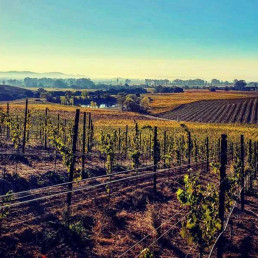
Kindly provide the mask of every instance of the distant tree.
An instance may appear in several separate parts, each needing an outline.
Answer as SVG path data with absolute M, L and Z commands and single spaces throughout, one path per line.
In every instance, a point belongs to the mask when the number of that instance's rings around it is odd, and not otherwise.
M 37 79 L 36 78 L 32 78 L 26 77 L 25 79 L 24 77 L 24 82 L 25 86 L 30 87 L 37 87 Z
M 150 99 L 147 97 L 141 97 L 140 95 L 136 94 L 119 94 L 117 97 L 117 102 L 123 111 L 124 110 L 135 112 L 147 112 L 149 108 Z
M 55 79 L 54 86 L 56 88 L 65 88 L 69 86 L 62 80 L 60 79 L 57 79 L 56 81 Z
M 183 89 L 184 88 L 176 87 L 165 87 L 160 85 L 156 87 L 155 88 L 154 92 L 157 93 L 180 93 L 184 92 Z
M 38 88 L 37 92 L 42 93 L 47 91 L 43 88 Z
M 212 87 L 211 89 L 210 87 L 210 92 L 216 92 L 216 88 Z
M 150 101 L 149 97 L 143 97 L 140 101 L 140 105 L 144 111 L 147 111 L 149 109 Z
M 130 79 L 126 79 L 125 81 L 125 85 L 128 85 L 128 87 L 131 82 L 131 80 Z
M 93 101 L 92 102 L 91 100 L 90 105 L 92 108 L 97 108 L 97 103 Z
M 80 89 L 84 89 L 89 88 L 87 89 L 93 88 L 94 84 L 93 81 L 92 81 L 88 78 L 79 78 L 81 79 L 77 79 L 75 83 L 76 84 L 72 86 L 75 88 Z
M 124 104 L 125 104 L 126 108 L 128 111 L 132 111 L 136 112 L 139 111 L 139 102 L 137 100 L 137 96 L 132 94 L 130 94 L 126 96 Z
M 45 92 L 46 94 L 46 90 L 42 88 L 40 88 L 34 93 L 36 94 L 34 94 L 36 98 L 40 97 L 45 98 L 46 96 Z
M 82 97 L 87 98 L 89 95 L 88 91 L 82 91 L 81 94 Z
M 65 97 L 68 99 L 70 99 L 72 96 L 72 92 L 70 91 L 66 91 L 65 93 Z
M 211 82 L 212 85 L 217 85 L 221 83 L 220 80 L 216 79 L 212 79 Z
M 235 81 L 234 86 L 236 90 L 240 90 L 241 91 L 246 89 L 246 85 L 247 85 L 245 81 L 243 80 L 238 80 L 240 81 Z
M 121 110 L 124 110 L 125 106 L 126 94 L 118 94 L 117 97 L 117 102 L 118 104 L 121 108 Z
M 234 82 L 234 86 L 238 81 L 238 79 L 234 79 L 233 84 Z
M 174 93 L 183 93 L 184 92 L 183 88 L 177 87 L 174 88 Z

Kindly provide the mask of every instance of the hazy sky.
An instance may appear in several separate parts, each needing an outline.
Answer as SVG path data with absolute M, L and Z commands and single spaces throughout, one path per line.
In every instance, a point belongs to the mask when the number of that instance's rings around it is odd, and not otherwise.
M 207 79 L 217 78 L 231 80 L 235 78 L 251 81 L 258 80 L 258 0 L 0 0 L 0 70 L 27 70 L 39 72 L 61 71 L 65 73 L 82 74 L 91 77 L 170 78 L 195 78 L 199 77 Z

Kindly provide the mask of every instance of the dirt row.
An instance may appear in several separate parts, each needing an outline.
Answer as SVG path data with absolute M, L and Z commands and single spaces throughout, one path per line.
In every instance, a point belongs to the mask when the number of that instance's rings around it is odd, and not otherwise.
M 172 169 L 158 175 L 157 194 L 153 193 L 153 175 L 147 175 L 142 178 L 137 177 L 110 185 L 110 200 L 105 186 L 98 187 L 88 190 L 80 191 L 73 194 L 71 223 L 68 228 L 65 222 L 66 194 L 57 196 L 47 200 L 37 201 L 11 208 L 7 217 L 4 221 L 2 233 L 0 240 L 0 257 L 41 257 L 45 256 L 51 257 L 119 257 L 138 241 L 148 234 L 148 237 L 128 251 L 123 257 L 135 257 L 145 248 L 153 243 L 158 236 L 169 230 L 158 242 L 153 244 L 149 249 L 158 257 L 185 257 L 188 253 L 189 257 L 196 257 L 198 251 L 191 247 L 179 235 L 180 225 L 180 220 L 186 211 L 179 212 L 181 208 L 176 198 L 176 190 L 183 185 L 183 176 L 188 169 Z M 226 251 L 230 255 L 237 251 L 241 252 L 240 248 L 233 250 L 231 244 L 238 245 L 245 236 L 249 238 L 252 224 L 248 225 L 246 231 L 230 244 Z M 109 179 L 98 179 L 85 181 L 81 186 L 91 186 L 105 182 Z M 207 177 L 204 172 L 203 177 L 204 183 L 217 179 L 211 174 Z M 252 195 L 247 204 L 247 209 L 252 210 L 251 202 L 256 201 Z M 46 192 L 43 196 L 66 189 L 65 187 Z M 248 221 L 253 221 L 253 216 L 240 213 L 244 218 L 248 216 Z M 129 175 L 112 176 L 113 180 L 129 176 Z M 155 223 L 163 224 L 159 231 L 154 229 L 157 228 Z M 254 238 L 250 254 L 255 252 Z M 237 232 L 236 221 L 235 226 L 235 232 Z M 137 174 L 131 173 L 130 177 Z

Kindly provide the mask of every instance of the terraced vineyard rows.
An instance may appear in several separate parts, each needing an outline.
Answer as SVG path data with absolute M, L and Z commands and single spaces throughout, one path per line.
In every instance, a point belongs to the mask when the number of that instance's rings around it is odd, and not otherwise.
M 175 109 L 174 110 L 165 112 L 159 115 L 159 117 L 165 118 L 173 120 L 186 121 L 200 122 L 209 123 L 223 123 L 254 124 L 258 124 L 258 96 L 253 98 L 234 99 L 226 100 L 214 100 L 200 101 L 182 105 Z

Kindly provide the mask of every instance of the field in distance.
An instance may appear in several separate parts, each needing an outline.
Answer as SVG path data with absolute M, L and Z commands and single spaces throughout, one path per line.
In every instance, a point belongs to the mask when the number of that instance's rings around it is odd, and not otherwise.
M 221 91 L 211 92 L 208 90 L 198 90 L 187 90 L 183 93 L 161 93 L 157 94 L 155 93 L 146 95 L 151 98 L 150 108 L 151 108 L 150 112 L 153 114 L 163 113 L 164 112 L 173 110 L 181 105 L 190 103 L 198 101 L 211 100 L 234 99 L 250 97 L 258 96 L 258 94 L 253 92 L 225 91 Z
M 258 124 L 258 97 L 251 98 L 231 99 L 214 100 L 200 101 L 182 105 L 170 111 L 165 112 L 159 115 L 159 117 L 165 118 L 173 120 L 191 121 L 195 122 L 214 123 L 227 123 L 250 124 Z
M 86 112 L 91 113 L 94 122 L 94 126 L 97 131 L 104 130 L 111 130 L 121 128 L 125 128 L 125 126 L 134 127 L 136 120 L 140 127 L 149 125 L 156 126 L 165 130 L 176 129 L 180 130 L 180 124 L 183 123 L 187 125 L 193 133 L 208 133 L 220 135 L 221 133 L 225 133 L 232 137 L 236 135 L 242 134 L 249 139 L 258 140 L 258 134 L 257 127 L 255 124 L 211 123 L 204 123 L 187 121 L 187 122 L 172 120 L 165 118 L 131 112 L 123 111 L 117 109 L 84 108 L 80 107 L 81 113 Z M 50 103 L 48 102 L 35 102 L 35 99 L 29 99 L 29 108 L 31 116 L 40 116 L 44 117 L 45 109 L 48 108 L 50 117 L 57 117 L 59 113 L 61 119 L 74 120 L 75 111 L 78 107 Z M 18 100 L 16 101 L 10 102 L 10 115 L 15 115 L 23 116 L 25 107 L 25 100 Z M 0 106 L 6 112 L 6 103 L 2 102 Z M 219 97 L 219 94 L 215 95 Z

